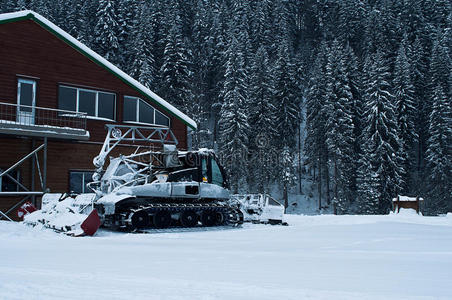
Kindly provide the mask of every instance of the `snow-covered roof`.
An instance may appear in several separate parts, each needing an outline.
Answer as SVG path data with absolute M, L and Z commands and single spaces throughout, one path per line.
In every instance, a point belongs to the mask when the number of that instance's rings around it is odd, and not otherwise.
M 95 52 L 50 21 L 36 12 L 29 10 L 24 10 L 16 12 L 0 14 L 0 24 L 29 19 L 32 20 L 67 43 L 87 57 L 105 68 L 121 79 L 124 82 L 151 100 L 159 104 L 171 114 L 178 118 L 186 124 L 196 130 L 197 126 L 196 123 L 190 118 L 172 105 L 121 70 L 117 67 Z
M 415 197 L 403 196 L 399 195 L 398 198 L 393 198 L 393 202 L 400 201 L 417 201 L 417 198 Z M 423 201 L 425 199 L 418 197 L 419 201 Z

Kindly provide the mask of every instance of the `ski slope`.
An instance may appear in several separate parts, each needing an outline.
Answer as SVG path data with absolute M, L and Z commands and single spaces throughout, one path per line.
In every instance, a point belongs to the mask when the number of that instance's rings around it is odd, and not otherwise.
M 95 237 L 73 238 L 38 228 L 31 228 L 19 223 L 0 221 L 0 299 L 372 299 L 452 299 L 452 217 L 423 217 L 408 213 L 399 215 L 379 216 L 303 216 L 287 215 L 288 227 L 249 224 L 237 229 L 204 229 L 179 232 L 163 231 L 146 234 L 130 234 L 101 231 Z

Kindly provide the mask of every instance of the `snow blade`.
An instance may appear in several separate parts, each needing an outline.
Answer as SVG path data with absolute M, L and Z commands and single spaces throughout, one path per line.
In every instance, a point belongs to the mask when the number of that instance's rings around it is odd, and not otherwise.
M 93 236 L 101 225 L 101 222 L 98 214 L 96 209 L 94 209 L 83 222 L 80 226 L 82 229 L 85 235 Z

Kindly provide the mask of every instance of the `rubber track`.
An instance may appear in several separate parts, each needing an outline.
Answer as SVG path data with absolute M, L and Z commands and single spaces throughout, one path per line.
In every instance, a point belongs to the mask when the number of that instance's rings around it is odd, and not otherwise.
M 217 226 L 234 226 L 232 227 L 240 226 L 244 221 L 243 213 L 237 208 L 222 204 L 214 204 L 210 203 L 202 204 L 169 204 L 157 203 L 145 206 L 144 206 L 121 213 L 123 225 L 120 227 L 127 227 L 131 222 L 130 218 L 132 214 L 141 211 L 145 211 L 149 214 L 150 213 L 155 213 L 162 210 L 165 211 L 169 211 L 172 213 L 177 213 L 186 210 L 192 210 L 198 213 L 206 210 L 210 211 L 221 212 L 229 217 L 223 224 Z M 199 225 L 192 227 L 195 228 L 204 227 L 206 226 Z M 181 226 L 171 226 L 168 228 L 176 228 Z

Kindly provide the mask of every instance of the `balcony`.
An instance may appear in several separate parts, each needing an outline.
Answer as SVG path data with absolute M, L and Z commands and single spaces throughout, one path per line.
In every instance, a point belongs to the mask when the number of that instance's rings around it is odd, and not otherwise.
M 20 136 L 28 136 L 43 137 L 63 139 L 89 140 L 89 133 L 86 128 L 86 113 L 82 113 L 48 108 L 15 104 L 0 102 L 0 134 L 6 134 Z

